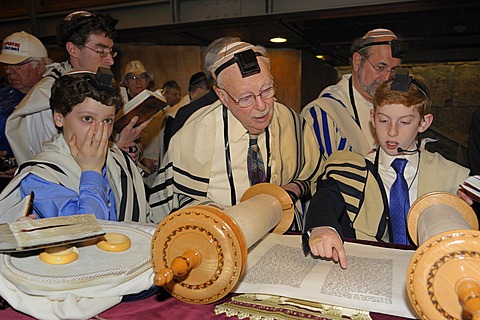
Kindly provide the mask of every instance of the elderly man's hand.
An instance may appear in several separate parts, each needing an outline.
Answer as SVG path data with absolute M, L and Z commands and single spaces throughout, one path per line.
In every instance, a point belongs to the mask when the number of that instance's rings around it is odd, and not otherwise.
M 309 244 L 311 252 L 314 256 L 318 256 L 324 258 L 331 259 L 335 262 L 337 262 L 340 264 L 341 268 L 346 269 L 347 265 L 345 248 L 341 239 L 337 232 L 333 228 L 327 227 L 317 227 L 312 229 L 309 240 Z

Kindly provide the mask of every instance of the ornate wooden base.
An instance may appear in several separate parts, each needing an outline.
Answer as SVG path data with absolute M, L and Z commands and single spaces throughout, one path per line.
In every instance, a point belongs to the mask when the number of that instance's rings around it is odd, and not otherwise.
M 185 302 L 203 304 L 214 302 L 221 299 L 233 289 L 244 272 L 247 256 L 247 249 L 256 242 L 280 222 L 280 228 L 275 232 L 284 232 L 292 222 L 293 216 L 293 205 L 287 193 L 279 187 L 271 184 L 260 184 L 252 187 L 243 195 L 241 204 L 228 208 L 224 211 L 214 206 L 195 206 L 182 209 L 170 215 L 159 224 L 152 240 L 151 253 L 156 285 L 162 286 L 176 298 Z
M 209 303 L 219 300 L 231 291 L 243 273 L 246 263 L 247 249 L 241 231 L 233 220 L 221 210 L 214 207 L 201 206 L 188 208 L 178 211 L 168 216 L 159 226 L 152 240 L 152 260 L 154 272 L 156 274 L 155 283 L 161 285 L 177 299 L 191 303 Z M 177 275 L 165 275 L 172 266 L 172 262 L 178 257 L 182 257 L 189 249 L 201 254 L 201 261 L 199 265 L 183 274 Z M 188 257 L 179 259 L 188 261 Z
M 407 272 L 407 290 L 410 302 L 421 319 L 469 319 L 468 313 L 473 314 L 480 310 L 480 291 L 477 286 L 480 282 L 480 232 L 471 230 L 459 230 L 446 232 L 431 238 L 419 247 L 410 262 Z M 468 304 L 468 308 L 463 307 Z

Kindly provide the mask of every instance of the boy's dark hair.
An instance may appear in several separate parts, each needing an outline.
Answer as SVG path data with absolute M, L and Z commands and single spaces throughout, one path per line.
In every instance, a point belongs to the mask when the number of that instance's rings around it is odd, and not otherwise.
M 189 87 L 188 89 L 190 93 L 194 92 L 196 89 L 200 88 L 204 90 L 210 90 L 211 88 L 211 84 L 208 80 L 204 72 L 197 72 L 191 76 L 189 83 Z
M 58 45 L 61 47 L 68 56 L 68 53 L 66 49 L 66 43 L 71 42 L 78 46 L 83 46 L 87 41 L 90 35 L 94 34 L 97 35 L 103 34 L 110 39 L 114 39 L 116 34 L 115 25 L 119 22 L 108 14 L 104 14 L 95 12 L 79 11 L 70 14 L 64 19 L 59 22 L 56 27 L 56 37 Z
M 96 73 L 85 72 L 83 73 L 67 74 L 62 76 L 56 80 L 51 91 L 50 104 L 51 110 L 66 116 L 72 111 L 73 107 L 85 101 L 87 97 L 99 102 L 104 105 L 110 106 L 114 106 L 117 113 L 124 103 L 120 94 L 120 90 L 118 86 L 114 86 L 107 89 L 102 87 L 97 87 Z
M 165 82 L 162 87 L 162 89 L 168 90 L 172 89 L 176 89 L 181 90 L 180 86 L 178 84 L 175 80 L 171 80 L 166 82 Z

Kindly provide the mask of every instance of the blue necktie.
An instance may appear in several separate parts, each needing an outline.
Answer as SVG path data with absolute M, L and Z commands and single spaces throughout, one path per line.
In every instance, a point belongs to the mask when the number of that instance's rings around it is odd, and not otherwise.
M 257 143 L 257 135 L 250 135 L 249 147 L 247 156 L 247 160 L 248 176 L 250 181 L 250 185 L 252 185 L 266 181 L 264 166 L 262 157 L 261 152 Z
M 397 244 L 409 244 L 408 236 L 406 228 L 406 219 L 410 206 L 408 186 L 403 174 L 407 163 L 406 159 L 396 158 L 391 165 L 397 174 L 396 179 L 393 184 L 390 191 L 390 216 L 393 234 L 393 242 Z

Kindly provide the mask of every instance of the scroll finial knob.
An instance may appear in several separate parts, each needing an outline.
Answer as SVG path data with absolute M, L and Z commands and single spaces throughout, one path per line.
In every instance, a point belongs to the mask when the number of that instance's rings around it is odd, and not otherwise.
M 199 266 L 201 262 L 201 256 L 199 252 L 195 250 L 186 250 L 183 255 L 175 258 L 172 262 L 170 268 L 164 268 L 159 271 L 155 276 L 154 281 L 155 285 L 162 286 L 172 281 L 174 276 L 181 276 L 187 274 L 191 270 Z

